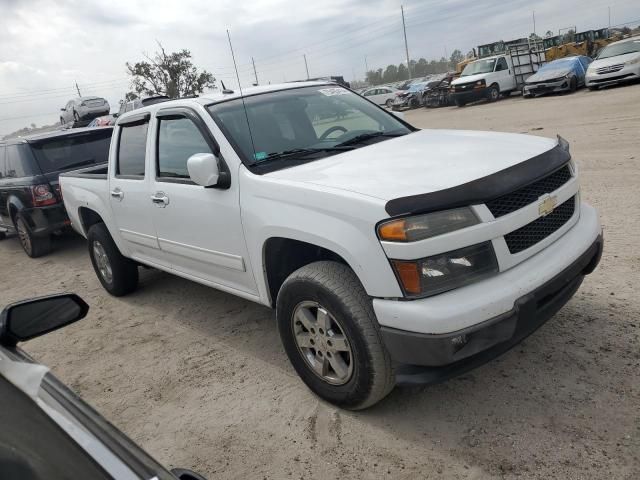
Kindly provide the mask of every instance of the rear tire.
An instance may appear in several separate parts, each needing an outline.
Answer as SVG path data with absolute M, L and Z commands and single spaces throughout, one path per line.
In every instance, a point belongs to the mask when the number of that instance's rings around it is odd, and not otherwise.
M 26 222 L 19 213 L 15 218 L 15 226 L 21 246 L 27 255 L 32 258 L 38 258 L 51 252 L 51 239 L 50 235 L 40 236 L 34 236 L 29 229 Z
M 110 294 L 117 297 L 126 295 L 136 290 L 138 283 L 138 268 L 136 263 L 125 257 L 120 253 L 107 228 L 104 223 L 100 223 L 91 227 L 87 235 L 89 253 L 95 273 L 103 286 Z
M 394 370 L 389 354 L 382 341 L 379 325 L 373 310 L 372 302 L 354 272 L 344 264 L 328 261 L 320 261 L 305 266 L 292 273 L 284 282 L 277 297 L 276 312 L 279 332 L 286 352 L 295 370 L 308 387 L 320 397 L 329 402 L 344 408 L 354 410 L 364 409 L 378 402 L 392 390 L 395 384 Z
M 6 239 L 6 232 L 2 231 L 1 233 L 0 231 L 0 241 Z

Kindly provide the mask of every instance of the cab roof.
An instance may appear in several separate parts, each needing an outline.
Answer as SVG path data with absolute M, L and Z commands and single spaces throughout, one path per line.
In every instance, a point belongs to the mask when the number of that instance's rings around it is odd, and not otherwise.
M 172 107 L 183 106 L 195 103 L 202 105 L 208 105 L 225 101 L 266 93 L 315 86 L 326 86 L 347 88 L 334 82 L 320 81 L 304 81 L 302 82 L 290 82 L 286 83 L 245 88 L 242 89 L 242 96 L 239 89 L 232 90 L 232 93 L 224 93 L 221 91 L 206 93 L 200 96 L 196 97 L 179 98 L 150 105 L 127 112 L 118 117 L 117 124 L 130 117 L 136 117 L 147 112 L 151 113 L 163 108 Z

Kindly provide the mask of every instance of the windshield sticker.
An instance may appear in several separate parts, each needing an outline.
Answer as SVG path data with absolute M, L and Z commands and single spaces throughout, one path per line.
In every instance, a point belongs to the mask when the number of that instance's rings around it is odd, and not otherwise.
M 267 157 L 267 153 L 265 152 L 256 152 L 254 155 L 254 157 L 256 161 L 260 161 L 266 159 Z
M 327 96 L 344 95 L 349 93 L 349 91 L 343 88 L 338 87 L 336 88 L 327 88 L 319 89 L 318 91 L 324 95 Z

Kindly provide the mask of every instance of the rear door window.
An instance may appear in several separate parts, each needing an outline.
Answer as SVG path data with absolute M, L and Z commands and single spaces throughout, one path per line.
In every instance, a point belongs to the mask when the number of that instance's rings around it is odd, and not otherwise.
M 87 134 L 59 137 L 45 140 L 32 144 L 34 154 L 42 172 L 49 173 L 98 164 L 107 162 L 112 129 L 98 129 Z
M 187 161 L 189 157 L 197 153 L 213 153 L 197 126 L 189 118 L 176 118 L 172 119 L 160 119 L 158 138 L 158 177 L 190 178 L 187 167 Z
M 8 145 L 6 148 L 6 162 L 5 173 L 7 178 L 18 178 L 35 176 L 39 173 L 35 167 L 33 157 L 29 145 L 25 144 L 19 144 L 17 145 Z
M 131 176 L 143 178 L 145 174 L 145 162 L 148 122 L 129 125 L 125 125 L 120 128 L 120 135 L 118 145 L 118 149 L 116 175 L 123 176 Z

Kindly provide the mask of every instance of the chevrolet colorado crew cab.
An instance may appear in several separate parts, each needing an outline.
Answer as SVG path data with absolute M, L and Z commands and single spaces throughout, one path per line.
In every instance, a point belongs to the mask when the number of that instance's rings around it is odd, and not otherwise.
M 385 397 L 395 385 L 441 381 L 468 370 L 504 352 L 538 328 L 571 298 L 585 277 L 595 269 L 602 252 L 601 228 L 596 211 L 580 199 L 577 167 L 564 140 L 503 133 L 417 129 L 354 92 L 334 84 L 306 82 L 247 89 L 161 103 L 123 114 L 115 125 L 107 167 L 68 172 L 60 177 L 65 205 L 74 228 L 88 239 L 88 250 L 99 281 L 114 296 L 124 295 L 136 289 L 139 265 L 154 267 L 274 308 L 285 351 L 301 379 L 320 397 L 348 409 L 363 409 Z

